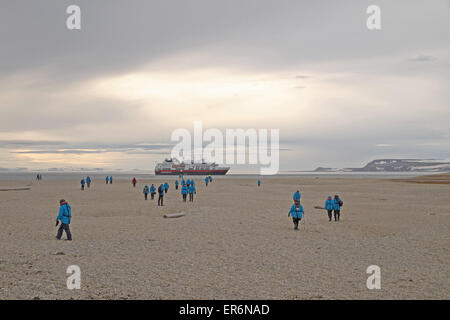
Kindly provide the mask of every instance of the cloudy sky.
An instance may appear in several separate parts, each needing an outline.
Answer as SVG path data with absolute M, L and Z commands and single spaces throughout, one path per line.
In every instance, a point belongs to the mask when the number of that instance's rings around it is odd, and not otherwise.
M 169 1 L 131 0 L 88 1 L 72 0 L 11 1 L 0 0 L 0 168 L 29 168 L 33 170 L 76 167 L 115 169 L 153 169 L 155 162 L 171 154 L 171 132 L 179 128 L 193 129 L 194 120 L 201 120 L 204 128 L 257 128 L 280 129 L 281 170 L 313 169 L 318 166 L 335 167 L 358 167 L 375 158 L 450 158 L 450 0 L 414 1 L 393 1 L 209 0 Z M 71 3 L 81 7 L 81 30 L 68 30 L 66 9 Z M 374 3 L 381 8 L 381 30 L 368 30 L 366 8 Z

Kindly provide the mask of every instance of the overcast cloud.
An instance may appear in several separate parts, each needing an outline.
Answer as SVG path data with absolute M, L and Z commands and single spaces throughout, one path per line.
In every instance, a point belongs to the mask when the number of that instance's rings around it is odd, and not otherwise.
M 36 169 L 72 166 L 132 169 L 153 169 L 155 163 L 170 154 L 170 135 L 177 127 L 192 130 L 194 120 L 202 120 L 204 128 L 280 128 L 281 170 L 313 169 L 318 166 L 333 167 L 358 167 L 375 158 L 450 158 L 450 92 L 450 0 L 416 1 L 323 1 L 277 0 L 103 1 L 20 1 L 0 0 L 0 168 L 26 167 Z M 372 32 L 366 28 L 366 8 L 372 3 L 381 7 L 382 30 Z M 66 7 L 72 4 L 81 6 L 81 30 L 67 30 L 66 25 Z

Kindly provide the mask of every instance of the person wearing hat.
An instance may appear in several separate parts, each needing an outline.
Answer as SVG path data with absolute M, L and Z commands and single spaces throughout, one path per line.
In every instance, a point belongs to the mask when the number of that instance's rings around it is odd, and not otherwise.
M 134 176 L 132 180 L 133 187 L 135 187 L 137 182 L 136 178 Z
M 64 231 L 65 231 L 67 238 L 67 240 L 72 240 L 72 236 L 70 230 L 69 225 L 71 221 L 71 208 L 67 201 L 61 198 L 60 202 L 60 206 L 59 213 L 56 219 L 56 225 L 57 227 L 59 223 L 61 220 L 61 224 L 58 230 L 56 238 L 60 240 Z
M 334 202 L 331 196 L 328 196 L 328 198 L 325 202 L 324 206 L 327 211 L 330 223 L 332 220 L 332 214 L 334 207 Z
M 87 187 L 90 188 L 91 180 L 90 176 L 87 176 L 86 181 Z
M 143 195 L 144 193 L 145 200 L 147 200 L 148 194 L 150 191 L 148 185 L 145 185 L 143 189 Z
M 83 177 L 80 182 L 81 184 L 81 189 L 83 192 L 85 185 L 85 180 Z
M 163 201 L 165 189 L 163 184 L 160 184 L 159 188 L 158 186 L 158 195 L 159 193 L 158 202 L 158 206 L 163 206 Z
M 164 184 L 164 189 L 165 193 L 167 193 L 169 189 L 169 184 L 170 183 L 166 182 Z
M 294 194 L 293 196 L 293 200 L 294 202 L 296 201 L 300 201 L 301 197 L 301 195 L 298 189 Z
M 193 202 L 194 194 L 195 192 L 196 194 L 196 189 L 194 184 L 191 184 L 188 189 L 189 193 L 189 201 L 192 202 Z
M 300 201 L 294 201 L 296 202 L 292 205 L 288 214 L 288 218 L 290 216 L 292 216 L 293 221 L 295 230 L 298 230 L 298 226 L 304 214 L 304 210 L 302 204 L 301 206 Z
M 154 196 L 156 192 L 156 188 L 153 183 L 150 188 L 151 200 L 155 199 L 154 198 Z
M 186 198 L 189 190 L 188 189 L 187 185 L 185 184 L 183 184 L 181 188 L 181 191 L 183 202 L 186 202 Z
M 340 215 L 341 207 L 343 206 L 343 202 L 340 198 L 339 195 L 335 195 L 334 198 L 333 203 L 334 215 L 335 221 L 339 221 L 340 219 Z
M 105 181 L 106 184 L 108 184 L 109 180 L 109 178 L 110 177 L 106 176 Z
M 178 180 L 175 180 L 175 189 L 178 190 L 179 182 Z

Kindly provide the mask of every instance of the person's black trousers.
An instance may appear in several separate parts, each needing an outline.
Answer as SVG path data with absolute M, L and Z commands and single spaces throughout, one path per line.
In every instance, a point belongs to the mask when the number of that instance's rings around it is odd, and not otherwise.
M 147 199 L 148 194 L 146 193 L 144 193 L 145 199 L 146 201 Z
M 175 186 L 176 190 L 178 190 L 178 185 Z
M 183 197 L 183 201 L 186 202 L 186 198 L 187 196 L 188 195 L 184 194 L 181 196 Z
M 294 228 L 296 230 L 298 230 L 298 226 L 301 219 L 297 218 L 293 218 Z
M 59 228 L 56 236 L 58 240 L 60 240 L 62 236 L 63 232 L 63 230 L 65 231 L 67 238 L 67 240 L 72 240 L 72 237 L 69 226 L 68 224 L 61 223 L 60 227 Z
M 329 219 L 330 222 L 332 219 L 332 214 L 333 210 L 327 210 Z
M 192 202 L 193 202 L 193 195 L 191 192 L 189 195 L 189 201 Z
M 340 217 L 340 210 L 334 210 L 334 215 L 335 221 L 339 221 Z
M 160 194 L 158 200 L 158 206 L 161 206 L 159 205 L 163 206 L 163 195 Z
M 154 198 L 154 193 L 152 193 L 151 196 L 151 200 L 155 199 Z

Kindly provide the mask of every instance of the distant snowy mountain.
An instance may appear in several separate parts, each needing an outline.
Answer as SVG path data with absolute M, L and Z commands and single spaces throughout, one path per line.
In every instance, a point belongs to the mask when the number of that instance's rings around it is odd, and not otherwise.
M 445 172 L 450 171 L 450 162 L 440 160 L 404 159 L 378 159 L 370 162 L 365 166 L 361 168 L 346 168 L 342 169 L 328 168 L 318 167 L 314 172 Z

